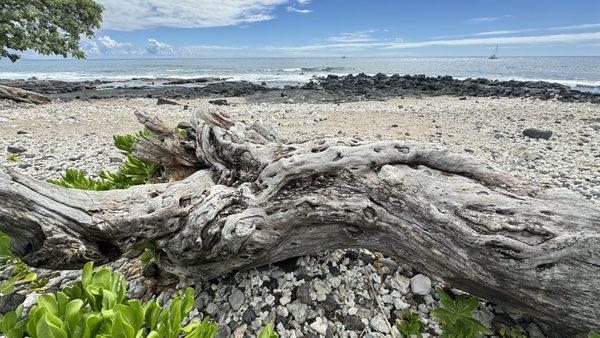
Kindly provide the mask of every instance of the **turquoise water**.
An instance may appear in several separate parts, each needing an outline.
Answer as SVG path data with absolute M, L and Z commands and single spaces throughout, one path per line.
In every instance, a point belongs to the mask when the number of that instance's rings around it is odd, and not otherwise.
M 449 75 L 459 78 L 478 77 L 494 79 L 539 80 L 558 82 L 572 86 L 579 86 L 595 87 L 600 86 L 600 57 L 509 57 L 492 60 L 484 58 L 349 58 L 262 58 L 218 59 L 178 59 L 94 60 L 22 60 L 13 64 L 5 60 L 0 63 L 0 78 L 17 79 L 36 77 L 42 79 L 73 80 L 123 80 L 137 77 L 152 78 L 162 78 L 167 77 L 188 78 L 210 76 L 274 84 L 305 82 L 316 76 L 331 74 L 368 73 L 404 74 Z

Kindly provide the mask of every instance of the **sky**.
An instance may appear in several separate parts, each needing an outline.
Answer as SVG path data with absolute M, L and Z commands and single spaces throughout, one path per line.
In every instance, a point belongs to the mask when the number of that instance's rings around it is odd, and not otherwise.
M 88 58 L 205 57 L 288 57 L 333 56 L 395 56 L 418 57 L 441 56 L 483 56 L 491 54 L 498 43 L 501 56 L 573 56 L 600 55 L 600 0 L 356 0 L 96 0 L 104 6 L 103 24 L 92 39 L 82 39 L 81 44 Z

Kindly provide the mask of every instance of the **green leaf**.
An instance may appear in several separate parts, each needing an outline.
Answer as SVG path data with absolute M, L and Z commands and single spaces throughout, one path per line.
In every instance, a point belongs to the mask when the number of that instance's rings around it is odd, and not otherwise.
M 105 310 L 111 309 L 115 306 L 116 302 L 116 298 L 115 294 L 110 291 L 102 289 L 102 309 Z
M 135 338 L 135 331 L 133 327 L 125 321 L 121 313 L 120 312 L 116 312 L 112 323 L 112 327 L 110 333 L 113 338 Z
M 68 324 L 71 329 L 73 329 L 77 326 L 80 321 L 80 311 L 83 305 L 83 301 L 79 299 L 77 299 L 70 301 L 67 305 L 65 311 L 65 320 Z
M 15 291 L 15 284 L 17 281 L 17 277 L 13 277 L 1 282 L 0 283 L 0 294 L 3 295 L 7 295 Z
M 454 301 L 442 288 L 438 288 L 436 291 L 437 294 L 443 306 L 447 308 L 451 308 L 454 307 Z
M 464 315 L 469 315 L 472 311 L 478 307 L 479 303 L 479 299 L 476 297 L 471 297 L 467 299 L 461 298 L 457 305 L 457 307 L 458 311 Z
M 258 338 L 277 338 L 279 337 L 277 333 L 276 333 L 272 324 L 268 324 L 261 330 L 258 336 Z
M 588 333 L 588 338 L 600 338 L 600 334 L 599 334 L 593 330 Z
M 51 322 L 51 319 L 49 318 L 50 314 L 46 313 L 37 324 L 36 331 L 38 337 L 49 338 L 67 338 L 67 334 L 63 329 Z

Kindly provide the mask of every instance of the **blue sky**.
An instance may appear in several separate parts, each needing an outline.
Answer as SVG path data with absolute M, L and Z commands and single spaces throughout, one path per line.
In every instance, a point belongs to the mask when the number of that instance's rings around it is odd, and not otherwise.
M 83 39 L 82 44 L 89 58 L 190 57 L 273 57 L 306 56 L 469 56 L 489 55 L 498 42 L 502 56 L 517 55 L 600 55 L 600 0 L 470 0 L 237 0 L 99 0 L 105 7 L 103 24 L 94 39 Z

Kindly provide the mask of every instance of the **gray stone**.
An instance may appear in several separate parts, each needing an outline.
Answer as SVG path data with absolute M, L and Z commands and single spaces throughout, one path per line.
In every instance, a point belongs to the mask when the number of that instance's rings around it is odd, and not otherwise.
M 390 286 L 395 289 L 399 291 L 400 293 L 404 294 L 408 293 L 411 281 L 408 277 L 401 275 L 397 276 L 394 276 L 390 281 Z
M 553 132 L 549 130 L 545 130 L 534 128 L 528 128 L 524 130 L 523 131 L 523 135 L 524 135 L 530 138 L 539 139 L 548 139 L 552 136 Z
M 411 289 L 414 294 L 423 295 L 423 296 L 429 294 L 431 291 L 431 282 L 429 278 L 421 274 L 419 274 L 411 278 L 410 283 Z
M 383 267 L 387 267 L 389 269 L 391 273 L 394 273 L 398 268 L 398 263 L 390 259 L 386 258 L 381 258 L 379 261 Z
M 305 304 L 299 303 L 293 302 L 295 303 L 290 303 L 286 305 L 287 308 L 297 322 L 302 325 L 306 320 L 308 316 L 309 307 Z
M 26 152 L 26 148 L 25 148 L 21 146 L 7 146 L 7 152 L 14 154 L 18 154 Z
M 243 292 L 238 289 L 234 289 L 236 290 L 232 292 L 229 297 L 229 302 L 233 310 L 236 311 L 240 309 L 244 302 L 245 298 Z
M 327 331 L 328 326 L 327 325 L 327 321 L 322 319 L 321 317 L 317 317 L 314 322 L 309 325 L 311 329 L 312 329 L 316 332 L 322 335 L 325 335 Z
M 19 305 L 24 302 L 26 298 L 24 295 L 14 292 L 9 294 L 0 297 L 0 314 L 4 314 L 10 311 L 14 311 L 18 306 Z
M 387 320 L 385 319 L 381 313 L 379 313 L 372 318 L 371 317 L 370 323 L 371 327 L 376 331 L 383 333 L 390 333 L 389 328 Z

